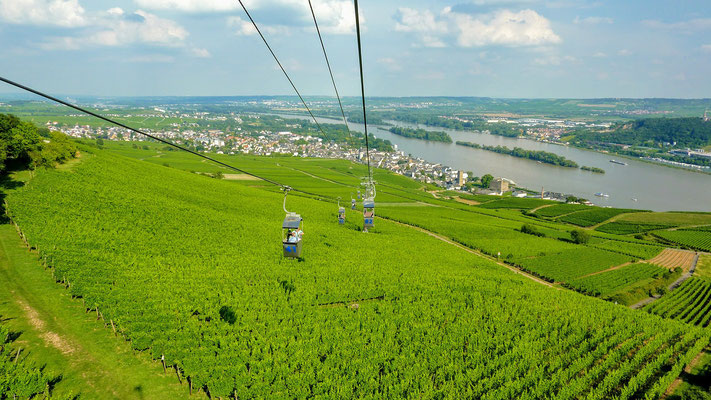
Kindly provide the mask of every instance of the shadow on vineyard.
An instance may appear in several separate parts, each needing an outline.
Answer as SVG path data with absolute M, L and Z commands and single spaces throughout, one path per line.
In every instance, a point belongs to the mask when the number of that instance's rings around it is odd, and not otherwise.
M 707 363 L 698 369 L 698 370 L 690 372 L 684 371 L 680 374 L 680 378 L 685 386 L 688 386 L 678 395 L 668 396 L 668 400 L 707 400 L 711 399 L 711 364 Z M 706 348 L 706 355 L 708 356 L 711 349 Z
M 6 214 L 5 205 L 5 201 L 6 193 L 11 190 L 16 189 L 24 185 L 24 183 L 20 181 L 14 179 L 8 175 L 0 174 L 0 224 L 6 224 L 10 222 L 10 221 Z

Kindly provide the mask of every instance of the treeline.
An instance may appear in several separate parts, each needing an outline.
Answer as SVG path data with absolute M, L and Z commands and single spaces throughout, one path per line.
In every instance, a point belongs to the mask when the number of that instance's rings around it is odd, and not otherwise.
M 448 133 L 441 131 L 429 131 L 422 129 L 416 129 L 401 127 L 392 127 L 388 130 L 394 134 L 405 137 L 412 138 L 420 139 L 430 141 L 434 141 L 448 143 L 452 143 L 452 139 Z
M 595 167 L 585 166 L 580 167 L 581 170 L 589 171 L 591 172 L 603 174 L 605 173 L 605 170 L 601 168 Z
M 39 167 L 52 167 L 74 157 L 77 151 L 76 145 L 65 135 L 60 132 L 50 131 L 45 128 L 39 128 L 32 123 L 23 121 L 11 114 L 0 114 L 0 173 L 4 173 L 9 169 L 35 169 Z
M 505 123 L 488 123 L 487 121 L 479 119 L 471 121 L 466 121 L 450 118 L 446 118 L 436 115 L 429 115 L 405 113 L 382 113 L 378 115 L 383 119 L 392 119 L 398 121 L 416 124 L 420 124 L 457 130 L 466 130 L 487 131 L 493 135 L 509 137 L 517 137 L 525 134 L 525 129 Z
M 573 168 L 577 168 L 580 166 L 575 162 L 553 153 L 541 151 L 526 150 L 515 146 L 513 149 L 503 146 L 494 146 L 480 145 L 476 143 L 457 141 L 456 144 L 458 145 L 480 149 L 508 155 L 516 157 L 538 161 L 549 164 L 559 166 Z
M 631 122 L 617 124 L 612 128 L 612 132 L 588 131 L 581 131 L 576 136 L 575 141 L 616 143 L 636 146 L 657 147 L 667 147 L 675 143 L 674 148 L 699 148 L 711 145 L 711 122 L 706 122 L 698 118 L 656 118 L 642 119 Z

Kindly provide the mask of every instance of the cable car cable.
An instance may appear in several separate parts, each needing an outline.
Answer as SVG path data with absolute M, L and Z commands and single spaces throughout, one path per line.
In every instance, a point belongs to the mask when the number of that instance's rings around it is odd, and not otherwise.
M 293 188 L 289 186 L 275 181 L 246 171 L 198 152 L 145 132 L 91 111 L 79 106 L 67 102 L 39 91 L 0 76 L 0 81 L 58 103 L 118 126 L 141 135 L 145 136 L 162 143 L 192 154 L 227 168 L 259 179 L 282 188 L 309 195 L 327 199 L 334 200 L 330 197 Z
M 339 105 L 342 114 L 343 120 L 350 139 L 351 135 L 345 114 L 342 103 L 337 87 L 329 60 L 322 37 L 315 13 L 312 4 L 311 0 L 308 0 L 308 2 L 321 46 L 325 59 L 329 72 L 334 89 Z
M 354 0 L 355 18 L 359 61 L 360 73 L 360 78 L 363 110 L 364 126 L 366 150 L 366 154 L 368 173 L 369 183 L 372 184 L 372 175 L 370 163 L 367 122 L 366 113 L 366 104 L 364 88 L 363 62 L 362 60 L 361 37 L 360 30 L 359 13 L 358 0 Z
M 306 103 L 304 99 L 298 90 L 290 77 L 274 52 L 266 39 L 258 27 L 256 23 L 244 5 L 242 0 L 238 0 L 244 11 L 255 29 L 268 49 L 271 54 L 284 74 L 301 101 L 304 106 L 316 124 L 318 128 L 325 137 L 327 136 L 311 110 Z

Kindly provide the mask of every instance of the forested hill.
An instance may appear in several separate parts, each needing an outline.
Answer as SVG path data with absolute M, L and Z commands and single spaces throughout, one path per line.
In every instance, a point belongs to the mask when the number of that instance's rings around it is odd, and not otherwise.
M 612 132 L 587 132 L 577 137 L 588 141 L 609 142 L 624 144 L 655 147 L 667 143 L 676 143 L 675 147 L 682 148 L 697 148 L 711 145 L 711 121 L 705 121 L 701 118 L 648 118 L 617 125 Z

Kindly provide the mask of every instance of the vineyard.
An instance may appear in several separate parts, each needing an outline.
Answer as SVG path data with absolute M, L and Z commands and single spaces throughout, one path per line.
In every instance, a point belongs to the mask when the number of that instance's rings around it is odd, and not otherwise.
M 603 222 L 620 214 L 636 212 L 643 212 L 639 210 L 617 209 L 613 208 L 596 208 L 589 210 L 576 212 L 560 217 L 559 221 L 565 222 L 582 227 L 589 227 Z
M 590 207 L 585 205 L 579 204 L 557 204 L 552 206 L 541 208 L 534 213 L 539 216 L 551 218 L 556 217 L 578 211 L 591 209 Z
M 624 221 L 614 221 L 612 222 L 606 223 L 596 228 L 597 231 L 599 231 L 613 234 L 624 235 L 642 233 L 657 230 L 673 228 L 675 225 L 657 224 L 650 224 L 636 223 Z
M 613 293 L 634 283 L 648 279 L 656 278 L 671 273 L 668 269 L 661 268 L 655 265 L 643 263 L 636 263 L 624 267 L 594 275 L 589 276 L 572 280 L 568 286 L 584 293 L 594 296 L 604 296 Z
M 101 151 L 86 155 L 74 172 L 41 170 L 29 184 L 6 197 L 12 217 L 56 278 L 69 292 L 132 343 L 133 348 L 165 361 L 183 381 L 187 389 L 225 398 L 515 398 L 658 398 L 710 341 L 708 331 L 596 300 L 570 291 L 551 289 L 411 228 L 380 219 L 370 235 L 358 231 L 358 213 L 348 210 L 345 227 L 334 222 L 335 204 L 290 194 L 288 208 L 300 212 L 305 219 L 304 258 L 298 262 L 280 257 L 281 193 L 260 188 L 260 181 L 223 181 Z M 573 279 L 632 260 L 628 255 L 517 232 L 522 223 L 503 211 L 481 209 L 493 215 L 435 206 L 384 207 L 381 214 L 436 231 L 448 231 L 460 242 L 509 259 L 558 279 Z M 261 170 L 316 190 L 347 197 L 352 187 L 332 182 L 358 182 L 357 175 L 323 165 L 310 166 L 307 173 L 331 180 L 316 179 L 296 170 L 276 170 L 264 163 Z M 410 189 L 404 178 L 382 176 L 389 186 L 382 197 L 401 203 L 426 198 Z M 286 160 L 282 162 L 298 170 L 299 160 Z
M 532 258 L 517 259 L 513 261 L 524 269 L 551 280 L 562 282 L 569 282 L 575 279 L 586 275 L 605 270 L 611 267 L 634 261 L 634 258 L 617 253 L 591 248 L 584 248 L 580 249 L 567 250 L 559 253 Z
M 548 200 L 534 199 L 510 197 L 496 201 L 484 203 L 478 206 L 482 208 L 501 209 L 509 208 L 514 209 L 522 209 L 526 210 L 535 208 L 540 206 L 554 203 Z
M 686 281 L 678 288 L 666 296 L 644 308 L 645 311 L 667 318 L 680 320 L 689 324 L 706 327 L 711 323 L 711 281 L 704 278 L 700 278 L 692 277 Z
M 44 374 L 42 370 L 25 362 L 20 348 L 12 346 L 12 343 L 17 334 L 16 332 L 10 332 L 6 326 L 0 323 L 0 399 L 19 398 L 31 398 L 38 395 L 47 394 L 49 381 L 53 378 Z
M 655 232 L 654 235 L 672 243 L 690 248 L 708 252 L 711 252 L 711 231 L 695 230 L 680 230 Z

